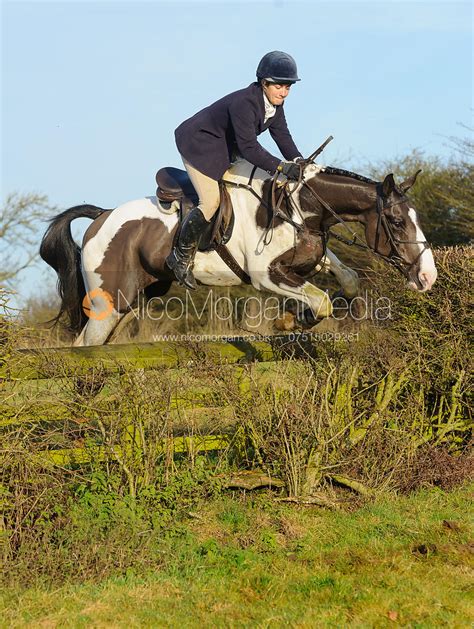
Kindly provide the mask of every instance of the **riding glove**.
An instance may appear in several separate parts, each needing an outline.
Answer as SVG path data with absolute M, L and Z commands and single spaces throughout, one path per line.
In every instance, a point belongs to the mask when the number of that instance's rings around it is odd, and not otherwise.
M 298 180 L 300 176 L 301 168 L 299 164 L 292 162 L 282 161 L 276 169 L 283 174 L 289 179 Z

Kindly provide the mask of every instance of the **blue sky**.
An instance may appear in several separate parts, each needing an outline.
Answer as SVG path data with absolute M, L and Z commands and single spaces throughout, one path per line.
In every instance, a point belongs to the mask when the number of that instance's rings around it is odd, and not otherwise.
M 325 152 L 323 161 L 357 169 L 367 162 L 403 155 L 416 147 L 432 155 L 449 156 L 445 136 L 463 134 L 457 123 L 472 124 L 472 2 L 321 1 L 303 2 L 295 0 L 193 2 L 127 2 L 104 0 L 97 2 L 26 2 L 14 0 L 2 4 L 2 196 L 14 191 L 44 193 L 60 209 L 86 202 L 109 208 L 125 201 L 154 193 L 154 172 L 163 165 L 182 165 L 174 143 L 173 129 L 183 120 L 220 97 L 253 81 L 256 66 L 262 54 L 278 48 L 295 56 L 302 81 L 293 88 L 285 108 L 292 135 L 303 154 L 309 154 L 331 133 L 336 138 Z M 25 275 L 25 291 L 30 290 L 37 271 Z M 270 137 L 261 136 L 263 145 L 276 152 Z

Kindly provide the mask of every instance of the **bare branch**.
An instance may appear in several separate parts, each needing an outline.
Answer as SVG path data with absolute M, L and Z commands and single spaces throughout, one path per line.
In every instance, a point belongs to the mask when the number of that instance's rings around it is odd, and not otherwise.
M 12 193 L 7 196 L 0 210 L 0 283 L 7 284 L 17 277 L 20 272 L 33 264 L 39 258 L 38 251 L 41 235 L 39 231 L 40 223 L 50 216 L 57 209 L 50 205 L 46 195 L 31 193 L 22 194 L 18 193 Z

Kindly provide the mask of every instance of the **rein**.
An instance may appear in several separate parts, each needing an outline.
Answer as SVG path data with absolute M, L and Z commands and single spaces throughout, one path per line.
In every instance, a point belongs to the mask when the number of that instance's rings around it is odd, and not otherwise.
M 377 222 L 374 250 L 361 240 L 358 234 L 351 230 L 346 221 L 339 216 L 324 199 L 323 199 L 305 182 L 302 183 L 312 196 L 351 234 L 353 240 L 349 240 L 337 234 L 330 232 L 330 235 L 335 237 L 339 241 L 350 246 L 357 246 L 384 260 L 399 270 L 404 276 L 408 278 L 408 274 L 411 269 L 418 261 L 425 250 L 430 248 L 428 241 L 410 240 L 402 240 L 396 237 L 391 226 L 382 210 L 396 206 L 407 201 L 406 197 L 394 203 L 384 206 L 383 201 L 383 197 L 380 191 L 380 184 L 377 184 L 376 193 L 376 208 L 378 217 Z M 413 262 L 407 261 L 400 252 L 398 246 L 403 244 L 422 244 L 423 246 L 418 255 Z M 382 226 L 391 247 L 391 253 L 387 256 L 377 252 Z
M 393 251 L 393 256 L 381 256 L 407 277 L 410 270 L 418 261 L 426 249 L 430 249 L 427 240 L 422 241 L 416 240 L 401 240 L 394 235 L 393 230 L 382 210 L 396 206 L 402 203 L 407 203 L 408 199 L 405 197 L 398 201 L 389 205 L 384 206 L 382 197 L 379 190 L 377 190 L 377 211 L 378 217 L 376 237 L 375 250 L 377 250 L 381 224 L 383 226 L 386 235 L 391 247 L 391 254 Z M 423 246 L 415 260 L 411 263 L 404 259 L 399 250 L 398 245 L 404 244 L 421 244 Z
M 275 218 L 279 218 L 293 226 L 298 233 L 304 229 L 304 225 L 296 223 L 289 217 L 280 210 L 284 194 L 291 204 L 297 211 L 303 219 L 299 210 L 292 201 L 291 197 L 292 192 L 288 193 L 287 189 L 289 180 L 281 184 L 282 192 L 277 202 L 276 199 L 276 189 L 279 174 L 277 170 L 272 177 L 271 200 L 271 207 L 264 200 L 253 188 L 251 184 L 258 166 L 254 166 L 252 170 L 247 184 L 222 179 L 224 184 L 239 188 L 244 188 L 255 196 L 264 206 L 271 213 L 272 217 L 266 230 L 263 242 L 265 246 L 270 243 L 272 238 Z M 301 183 L 305 183 L 303 179 L 304 171 L 305 166 L 314 161 L 314 160 L 334 138 L 331 134 L 321 146 L 312 153 L 308 158 L 304 159 L 300 162 L 300 174 L 295 190 Z M 267 243 L 267 235 L 271 229 L 272 234 Z
M 295 209 L 295 206 L 291 199 L 291 193 L 287 192 L 288 180 L 281 185 L 281 193 L 277 201 L 276 196 L 277 181 L 279 174 L 277 171 L 272 177 L 271 200 L 270 206 L 256 191 L 251 184 L 258 166 L 254 166 L 251 172 L 249 179 L 247 183 L 236 182 L 228 180 L 222 179 L 224 184 L 237 188 L 242 188 L 248 191 L 256 197 L 264 207 L 268 210 L 271 215 L 270 221 L 266 229 L 263 241 L 265 246 L 271 243 L 275 219 L 279 218 L 284 221 L 293 226 L 298 233 L 304 229 L 303 225 L 295 222 L 280 209 L 285 195 Z M 302 171 L 297 185 L 302 182 Z M 267 240 L 268 232 L 272 232 L 270 238 Z
M 298 235 L 305 229 L 304 218 L 299 208 L 292 198 L 293 193 L 302 185 L 319 204 L 337 220 L 350 234 L 351 240 L 332 232 L 328 229 L 317 232 L 321 235 L 323 243 L 323 257 L 324 257 L 329 236 L 333 236 L 339 241 L 347 245 L 359 247 L 384 260 L 396 268 L 407 278 L 410 270 L 418 261 L 426 249 L 430 248 L 427 240 L 402 240 L 396 237 L 390 224 L 384 214 L 384 210 L 406 202 L 407 197 L 388 205 L 384 205 L 383 197 L 380 183 L 361 177 L 359 178 L 376 186 L 376 200 L 377 224 L 374 248 L 369 247 L 349 226 L 347 222 L 336 213 L 327 202 L 318 195 L 308 184 L 304 179 L 304 170 L 324 149 L 334 136 L 329 136 L 325 142 L 307 158 L 300 161 L 300 174 L 292 191 L 287 190 L 291 181 L 287 179 L 284 183 L 279 184 L 278 179 L 280 173 L 276 171 L 273 175 L 271 181 L 271 198 L 270 205 L 252 188 L 252 181 L 258 166 L 253 167 L 247 183 L 236 182 L 222 179 L 223 183 L 238 188 L 242 188 L 252 193 L 269 212 L 271 217 L 263 236 L 263 246 L 270 245 L 273 235 L 275 221 L 277 217 L 292 226 Z M 404 244 L 419 244 L 423 245 L 416 259 L 412 262 L 407 261 L 400 252 L 399 246 Z M 389 256 L 382 254 L 377 251 L 382 228 L 391 248 Z M 297 223 L 280 209 L 284 199 L 301 219 L 301 223 Z M 278 187 L 281 194 L 277 194 Z

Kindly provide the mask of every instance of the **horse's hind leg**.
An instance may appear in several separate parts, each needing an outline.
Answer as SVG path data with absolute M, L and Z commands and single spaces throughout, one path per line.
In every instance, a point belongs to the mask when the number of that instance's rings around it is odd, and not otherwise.
M 88 321 L 77 338 L 74 340 L 73 345 L 75 347 L 80 347 L 84 346 L 84 338 L 87 326 Z
M 74 346 L 80 346 L 101 345 L 105 344 L 123 316 L 123 314 L 117 313 L 111 313 L 109 316 L 103 319 L 96 319 L 90 318 L 79 336 L 74 342 Z
M 74 342 L 74 346 L 95 345 L 99 345 L 109 342 L 114 342 L 131 321 L 137 320 L 143 307 L 138 306 L 125 312 L 119 313 L 115 308 L 106 316 L 107 311 L 112 305 L 105 298 L 108 293 L 99 287 L 89 292 L 90 296 L 97 292 L 90 305 L 89 320 L 81 333 Z M 145 288 L 145 301 L 165 295 L 168 291 L 172 283 L 168 281 L 158 281 Z M 125 304 L 130 308 L 135 299 L 131 297 L 134 291 L 130 291 L 128 295 L 131 299 L 127 300 L 121 292 L 121 297 Z

